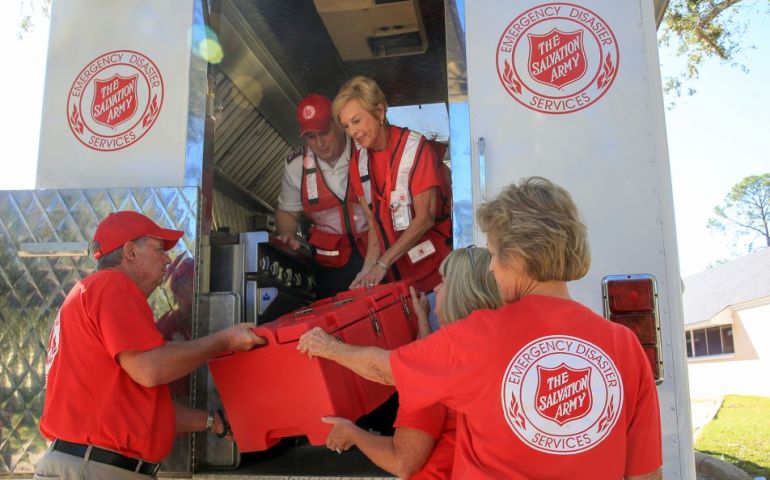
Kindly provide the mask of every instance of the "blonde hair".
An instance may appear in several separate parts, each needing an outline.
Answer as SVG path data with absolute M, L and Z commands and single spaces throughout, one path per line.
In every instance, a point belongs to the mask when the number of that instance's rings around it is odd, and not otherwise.
M 528 275 L 536 281 L 568 281 L 583 278 L 590 266 L 590 255 L 586 228 L 580 219 L 577 208 L 569 193 L 563 188 L 542 177 L 529 177 L 507 187 L 493 200 L 481 206 L 477 212 L 477 218 L 482 230 L 486 232 L 490 242 L 497 250 L 501 261 L 508 264 L 515 255 L 523 260 Z
M 502 300 L 494 276 L 489 270 L 491 255 L 486 248 L 470 246 L 452 251 L 441 263 L 439 270 L 444 280 L 443 300 L 441 305 L 442 319 L 443 323 L 450 323 L 466 317 L 476 309 L 496 309 L 502 305 Z
M 381 103 L 387 111 L 387 101 L 384 94 L 377 83 L 373 79 L 363 76 L 355 76 L 343 84 L 332 103 L 332 114 L 335 121 L 339 124 L 339 110 L 351 100 L 357 99 L 363 108 L 373 116 L 377 118 L 377 109 Z

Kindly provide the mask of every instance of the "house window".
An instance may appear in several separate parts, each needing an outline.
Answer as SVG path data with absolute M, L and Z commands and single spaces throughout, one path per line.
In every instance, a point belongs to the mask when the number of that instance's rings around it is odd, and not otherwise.
M 728 325 L 698 329 L 685 332 L 686 336 L 687 358 L 719 355 L 723 354 L 734 353 L 734 347 L 732 326 Z

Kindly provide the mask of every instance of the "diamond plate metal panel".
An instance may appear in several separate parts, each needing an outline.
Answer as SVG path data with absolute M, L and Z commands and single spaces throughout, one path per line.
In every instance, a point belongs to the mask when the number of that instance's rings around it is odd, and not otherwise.
M 89 242 L 99 221 L 110 213 L 119 210 L 134 210 L 148 215 L 163 227 L 184 230 L 185 236 L 170 253 L 171 257 L 186 253 L 194 258 L 199 234 L 199 194 L 197 188 L 150 188 L 144 189 L 116 189 L 0 191 L 0 357 L 0 476 L 33 473 L 35 463 L 48 447 L 38 430 L 44 399 L 44 375 L 45 351 L 51 322 L 69 290 L 81 279 L 96 269 L 96 263 L 92 256 L 19 258 L 19 243 Z M 183 437 L 164 466 L 165 471 L 189 472 L 189 438 Z M 175 303 L 169 288 L 165 285 L 153 293 L 149 301 L 157 317 L 170 310 Z

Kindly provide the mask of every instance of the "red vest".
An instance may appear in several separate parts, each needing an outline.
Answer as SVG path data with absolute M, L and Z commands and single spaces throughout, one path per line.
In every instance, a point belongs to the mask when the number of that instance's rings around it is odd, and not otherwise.
M 394 280 L 411 278 L 416 288 L 422 291 L 431 291 L 440 281 L 438 268 L 443 260 L 452 250 L 451 193 L 450 176 L 441 159 L 446 148 L 442 144 L 427 140 L 417 132 L 401 129 L 399 141 L 395 143 L 395 153 L 402 152 L 398 158 L 394 158 L 391 168 L 391 182 L 394 186 L 394 192 L 379 192 L 379 195 L 371 193 L 373 186 L 369 176 L 370 162 L 368 151 L 362 148 L 354 151 L 351 160 L 351 180 L 360 185 L 378 224 L 377 231 L 382 253 L 394 243 L 406 229 L 402 215 L 402 223 L 397 227 L 394 223 L 393 205 L 398 204 L 409 210 L 406 226 L 415 214 L 409 186 L 414 168 L 421 159 L 423 148 L 433 148 L 436 154 L 436 166 L 442 183 L 439 188 L 434 226 L 405 254 L 394 263 L 389 272 L 389 279 Z
M 348 177 L 346 188 L 346 198 L 340 199 L 329 189 L 312 151 L 306 146 L 304 149 L 301 188 L 301 199 L 305 215 L 309 217 L 313 225 L 310 230 L 309 243 L 314 247 L 316 260 L 321 266 L 338 268 L 346 265 L 352 252 L 352 247 L 354 243 L 363 257 L 366 255 L 368 226 L 363 210 L 354 193 Z

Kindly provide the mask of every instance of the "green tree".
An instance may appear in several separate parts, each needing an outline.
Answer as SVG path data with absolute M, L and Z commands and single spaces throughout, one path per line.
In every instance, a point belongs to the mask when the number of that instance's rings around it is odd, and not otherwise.
M 770 248 L 770 173 L 760 175 L 748 176 L 732 188 L 725 198 L 723 204 L 714 208 L 714 216 L 708 220 L 708 228 L 722 232 L 729 230 L 733 233 L 735 241 L 742 240 L 750 252 L 754 250 L 755 242 L 761 242 Z
M 677 96 L 681 95 L 683 87 L 690 81 L 697 79 L 700 67 L 707 58 L 716 58 L 723 62 L 741 68 L 748 73 L 748 68 L 739 62 L 739 55 L 744 48 L 751 48 L 742 41 L 750 17 L 756 17 L 762 10 L 766 15 L 770 2 L 766 0 L 670 0 L 661 30 L 660 44 L 668 45 L 675 41 L 677 55 L 687 60 L 683 73 L 664 79 L 664 90 Z M 686 92 L 691 95 L 696 91 L 689 87 Z
M 53 0 L 19 0 L 20 24 L 20 29 L 18 33 L 19 38 L 22 38 L 25 33 L 30 33 L 34 28 L 35 22 L 34 24 L 35 17 L 42 15 L 46 17 L 50 17 L 51 1 Z

